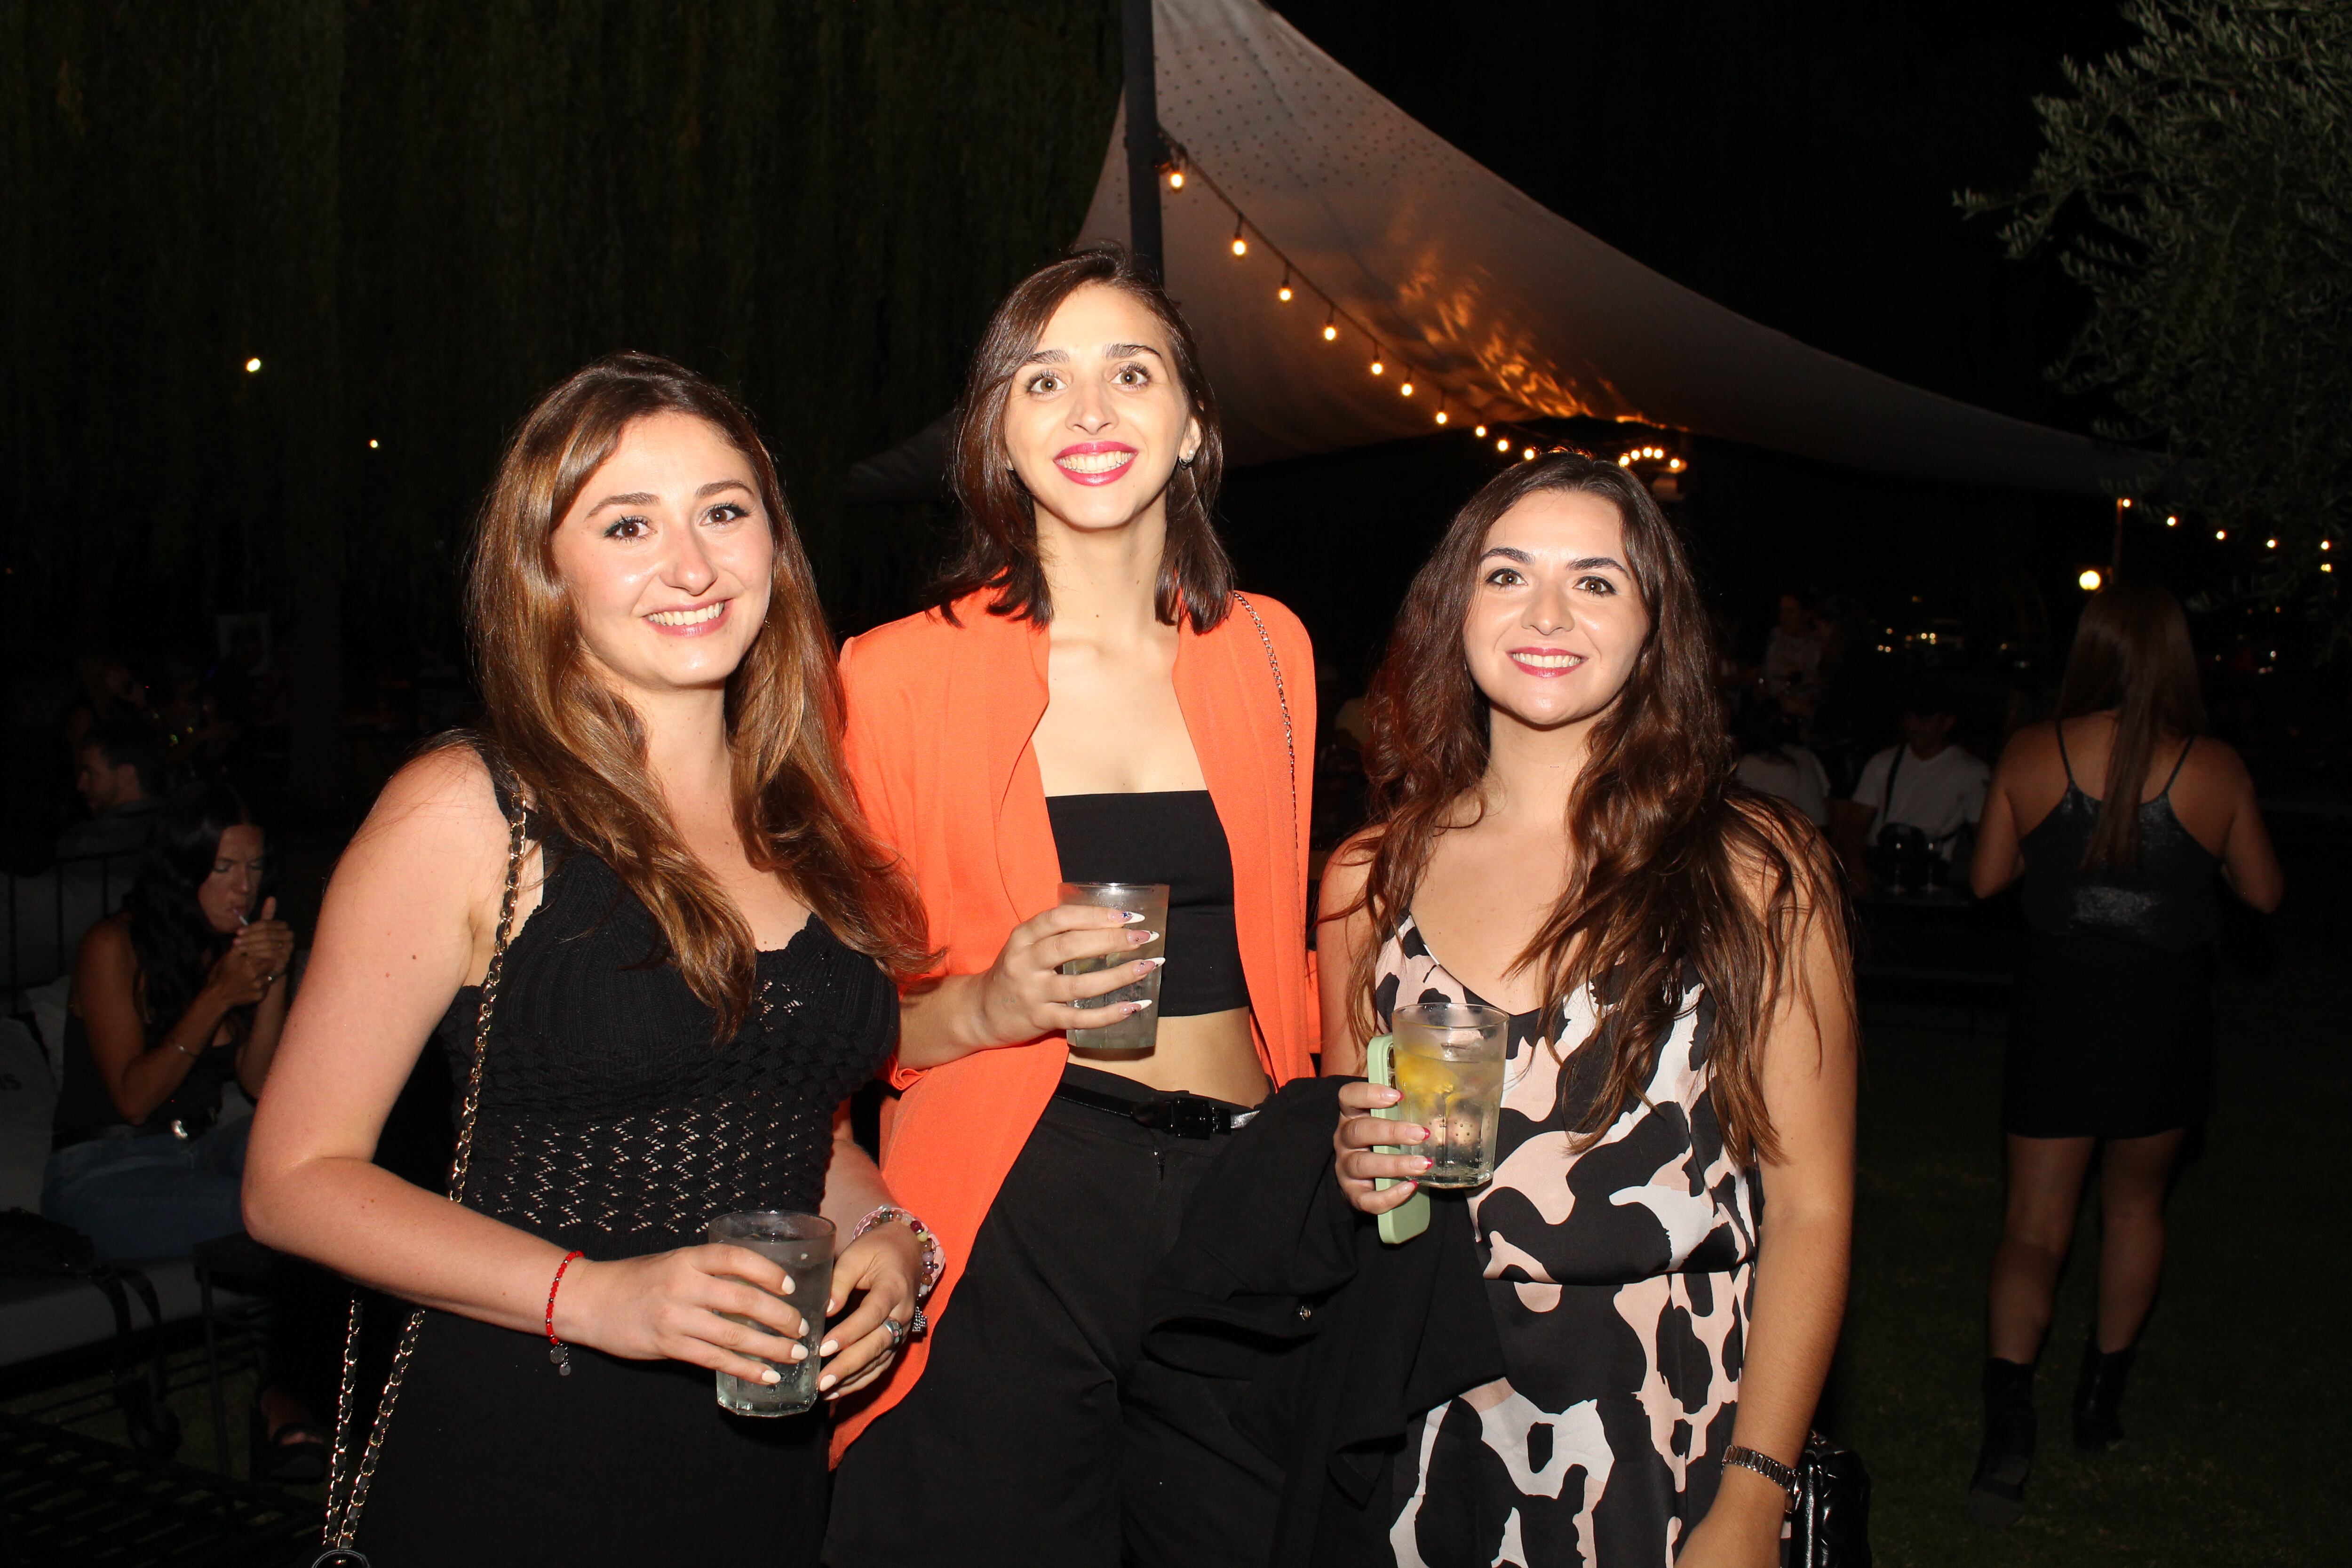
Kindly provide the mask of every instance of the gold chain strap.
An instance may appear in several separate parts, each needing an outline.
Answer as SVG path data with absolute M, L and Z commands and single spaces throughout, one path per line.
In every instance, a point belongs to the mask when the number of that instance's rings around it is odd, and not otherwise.
M 352 1546 L 386 1431 L 426 1315 L 423 1307 L 411 1310 L 393 1356 L 385 1387 L 356 1469 L 346 1479 L 344 1469 L 354 1412 L 362 1309 L 361 1296 L 355 1291 L 351 1304 L 341 1375 L 334 1445 L 331 1452 L 322 1551 L 311 1568 L 341 1563 L 367 1564 L 368 1559 Z M 479 1104 L 492 1018 L 511 930 L 526 844 L 526 816 L 518 799 L 508 812 L 509 836 L 497 937 L 483 983 L 470 1068 L 447 1186 L 448 1201 L 462 1204 Z
M 1265 652 L 1272 673 L 1285 729 L 1286 750 L 1288 765 L 1293 826 L 1292 842 L 1295 854 L 1298 817 L 1297 770 L 1293 721 L 1286 697 L 1286 689 L 1279 661 L 1264 622 L 1247 596 L 1236 591 L 1234 596 L 1252 620 Z

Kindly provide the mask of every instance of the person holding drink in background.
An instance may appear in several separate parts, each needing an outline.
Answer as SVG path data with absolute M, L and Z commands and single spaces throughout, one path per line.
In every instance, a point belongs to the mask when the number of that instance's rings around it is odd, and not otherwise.
M 845 1101 L 886 1060 L 897 1025 L 894 978 L 924 966 L 921 910 L 861 827 L 837 752 L 839 696 L 832 647 L 772 466 L 747 416 L 712 384 L 664 360 L 625 353 L 590 366 L 543 397 L 512 437 L 483 512 L 467 595 L 488 733 L 426 752 L 391 781 L 332 878 L 310 966 L 254 1124 L 244 1196 L 255 1236 L 428 1309 L 361 1468 L 357 1545 L 384 1563 L 817 1562 L 827 1488 L 822 1418 L 743 1421 L 714 1400 L 713 1373 L 738 1409 L 824 1365 L 803 1395 L 845 1394 L 875 1379 L 906 1335 L 938 1251 L 848 1136 Z M 371 1163 L 385 1117 L 422 1048 L 437 1037 L 463 1097 L 454 1204 Z M 800 1279 L 761 1250 L 768 1233 L 725 1223 L 746 1211 L 793 1211 L 831 1266 L 829 1303 L 817 1251 L 803 1251 Z M 330 1544 L 366 1432 L 344 1432 Z
M 827 1560 L 835 1568 L 1006 1563 L 1103 1566 L 1174 1553 L 1150 1526 L 1122 1521 L 1122 1483 L 1148 1485 L 1152 1464 L 1124 1461 L 1123 1379 L 1139 1348 L 1142 1279 L 1172 1241 L 1187 1194 L 1271 1086 L 1312 1073 L 1305 889 L 1314 716 L 1311 648 L 1296 617 L 1269 599 L 1238 593 L 1211 519 L 1222 468 L 1222 434 L 1190 331 L 1157 283 L 1123 251 L 1105 247 L 1046 267 L 1013 289 L 985 331 L 961 404 L 952 474 L 962 507 L 961 544 L 929 610 L 854 638 L 843 650 L 850 763 L 866 815 L 911 870 L 946 955 L 933 977 L 907 990 L 882 1164 L 895 1193 L 938 1227 L 949 1255 L 931 1331 L 863 1411 L 845 1413 Z M 1157 980 L 1159 994 L 1088 1007 L 1114 991 Z M 1146 918 L 1103 883 L 1167 900 Z M 1182 1500 L 1213 1518 L 1219 1497 Z
M 1738 785 L 1715 691 L 1710 627 L 1680 542 L 1642 484 L 1615 463 L 1559 451 L 1500 473 L 1466 503 L 1410 589 L 1370 700 L 1373 824 L 1336 853 L 1321 887 L 1324 1069 L 1361 1071 L 1367 1038 L 1394 1029 L 1394 1088 L 1348 1084 L 1335 1141 L 1342 1188 L 1360 1209 L 1379 1214 L 1412 1201 L 1419 1183 L 1481 1184 L 1468 1199 L 1508 1376 L 1425 1413 L 1409 1431 L 1391 1536 L 1398 1563 L 1506 1561 L 1538 1565 L 1675 1562 L 1684 1568 L 1778 1564 L 1783 1512 L 1839 1331 L 1849 1258 L 1856 1049 L 1842 891 L 1826 846 L 1793 808 Z M 1442 1124 L 1366 1114 L 1444 1094 Z M 1501 1105 L 1492 1122 L 1476 1077 L 1498 1055 Z M 1469 1048 L 1488 1031 L 1507 1035 L 1507 1052 Z M 1433 1163 L 1423 1140 L 1433 1131 L 1453 1147 Z

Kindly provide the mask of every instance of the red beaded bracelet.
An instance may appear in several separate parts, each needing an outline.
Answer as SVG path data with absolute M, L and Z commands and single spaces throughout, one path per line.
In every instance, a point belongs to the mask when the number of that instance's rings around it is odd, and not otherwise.
M 582 1251 L 574 1250 L 566 1254 L 560 1263 L 551 1281 L 545 1313 L 545 1331 L 551 1349 L 551 1361 L 557 1365 L 562 1375 L 571 1375 L 572 1368 L 567 1347 L 558 1337 L 553 1327 L 553 1310 L 557 1294 L 565 1273 L 572 1262 L 584 1256 Z

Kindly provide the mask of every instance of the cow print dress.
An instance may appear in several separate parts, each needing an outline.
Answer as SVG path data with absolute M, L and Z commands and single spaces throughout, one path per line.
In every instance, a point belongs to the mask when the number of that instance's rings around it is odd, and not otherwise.
M 1706 1058 L 1715 1008 L 1694 978 L 1640 1103 L 1632 1104 L 1591 1147 L 1571 1153 L 1570 1131 L 1606 1073 L 1605 1041 L 1592 1039 L 1596 1014 L 1589 992 L 1568 1008 L 1560 1060 L 1541 1036 L 1540 1012 L 1513 1016 L 1495 1180 L 1468 1198 L 1508 1375 L 1417 1417 L 1409 1433 L 1391 1539 L 1400 1568 L 1668 1564 L 1713 1500 L 1732 1435 L 1752 1291 L 1759 1195 L 1754 1173 L 1727 1157 L 1711 1099 Z M 1433 959 L 1409 914 L 1377 958 L 1375 1004 L 1383 1026 L 1400 1004 L 1480 1000 Z

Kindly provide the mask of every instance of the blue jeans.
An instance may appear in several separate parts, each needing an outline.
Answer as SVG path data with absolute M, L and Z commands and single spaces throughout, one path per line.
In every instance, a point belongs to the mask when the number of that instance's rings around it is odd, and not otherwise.
M 186 1141 L 168 1133 L 82 1142 L 53 1152 L 45 1169 L 42 1214 L 91 1237 L 102 1262 L 185 1257 L 201 1242 L 244 1229 L 239 1194 L 250 1121 L 241 1121 Z

